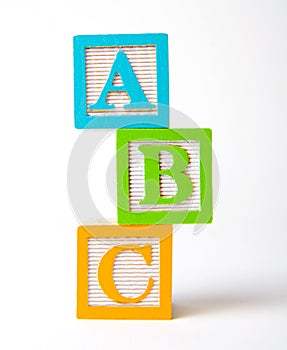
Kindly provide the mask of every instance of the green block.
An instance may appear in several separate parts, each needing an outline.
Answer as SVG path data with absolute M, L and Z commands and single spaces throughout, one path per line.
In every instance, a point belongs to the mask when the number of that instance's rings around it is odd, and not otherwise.
M 210 129 L 118 129 L 117 134 L 117 186 L 118 220 L 120 225 L 143 224 L 183 224 L 212 223 L 212 151 L 211 138 L 212 134 Z

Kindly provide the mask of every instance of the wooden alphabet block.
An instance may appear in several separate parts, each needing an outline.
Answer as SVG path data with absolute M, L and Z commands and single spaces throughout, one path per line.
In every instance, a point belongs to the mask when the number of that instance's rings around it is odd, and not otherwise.
M 166 34 L 131 34 L 127 35 L 98 35 L 78 36 L 74 37 L 75 121 L 75 127 L 80 129 L 85 128 L 120 128 L 124 127 L 135 128 L 159 128 L 168 127 L 169 121 L 169 113 L 168 106 L 169 102 L 168 69 L 168 46 Z
M 94 226 L 78 227 L 78 257 L 77 300 L 77 317 L 87 319 L 170 319 L 172 310 L 171 296 L 172 252 L 172 225 L 160 225 L 156 226 Z
M 117 131 L 117 160 L 118 220 L 119 224 L 153 224 L 210 223 L 212 219 L 212 162 L 211 129 L 123 129 Z

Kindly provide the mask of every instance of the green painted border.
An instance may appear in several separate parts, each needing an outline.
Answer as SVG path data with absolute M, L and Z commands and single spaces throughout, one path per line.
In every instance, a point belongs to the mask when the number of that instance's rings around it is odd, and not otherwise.
M 133 224 L 195 224 L 212 223 L 213 208 L 212 201 L 212 133 L 211 129 L 117 129 L 117 193 L 118 215 L 118 222 L 120 225 Z M 133 213 L 129 211 L 129 187 L 128 164 L 128 143 L 134 141 L 144 141 L 156 141 L 161 140 L 165 141 L 178 140 L 196 140 L 200 142 L 200 179 L 201 201 L 201 210 L 197 211 L 155 212 Z

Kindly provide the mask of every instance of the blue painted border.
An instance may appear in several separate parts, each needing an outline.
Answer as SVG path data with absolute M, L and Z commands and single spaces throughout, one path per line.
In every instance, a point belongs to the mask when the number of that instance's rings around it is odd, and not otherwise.
M 74 101 L 75 127 L 79 129 L 87 128 L 89 129 L 102 128 L 106 129 L 113 128 L 168 128 L 169 124 L 169 91 L 168 60 L 168 38 L 167 34 L 118 34 L 116 35 L 82 35 L 74 37 Z M 90 46 L 109 46 L 132 45 L 150 45 L 152 44 L 156 45 L 157 79 L 158 115 L 153 115 L 149 114 L 145 115 L 101 116 L 93 117 L 87 116 L 86 109 L 86 85 L 85 62 L 85 47 Z

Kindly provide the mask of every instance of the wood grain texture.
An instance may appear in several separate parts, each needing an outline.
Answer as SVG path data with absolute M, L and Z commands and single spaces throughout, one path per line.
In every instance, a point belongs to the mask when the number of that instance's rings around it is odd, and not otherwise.
M 201 207 L 200 202 L 200 146 L 198 141 L 192 140 L 185 141 L 156 141 L 148 142 L 150 141 L 130 142 L 129 145 L 129 196 L 130 212 L 161 211 L 199 211 Z M 164 145 L 176 145 L 181 147 L 187 151 L 190 160 L 189 164 L 184 173 L 190 177 L 193 185 L 193 190 L 189 198 L 178 204 L 143 205 L 139 203 L 145 195 L 144 154 L 137 149 L 141 145 Z M 170 176 L 164 175 L 160 175 L 160 190 L 162 197 L 173 197 L 177 192 L 177 186 L 175 181 Z M 159 160 L 161 169 L 169 169 L 173 163 L 172 155 L 167 152 L 160 152 Z
M 119 92 L 110 92 L 107 96 L 107 103 L 116 105 L 114 109 L 101 111 L 90 110 L 88 107 L 97 101 L 106 82 L 117 53 L 120 50 L 125 52 L 129 60 L 140 85 L 150 103 L 156 105 L 157 103 L 157 82 L 156 59 L 156 45 L 142 45 L 140 46 L 101 47 L 88 47 L 85 49 L 86 65 L 86 107 L 88 116 L 104 116 L 111 115 L 115 116 L 126 115 L 134 115 L 157 114 L 157 108 L 146 109 L 142 110 L 132 110 L 124 109 L 123 106 L 129 103 L 130 99 L 125 91 Z M 122 85 L 122 81 L 119 75 L 116 75 L 112 84 L 118 86 Z
M 159 238 L 88 238 L 88 302 L 89 306 L 159 306 L 159 285 L 160 257 Z M 154 283 L 153 287 L 149 295 L 143 300 L 137 303 L 129 303 L 121 304 L 110 299 L 102 290 L 99 284 L 97 275 L 99 262 L 108 250 L 117 245 L 124 245 L 127 244 L 134 244 L 138 245 L 151 244 L 152 248 L 152 260 L 150 265 L 147 265 L 141 255 L 130 250 L 120 253 L 116 258 L 114 264 L 113 275 L 115 284 L 120 294 L 128 298 L 135 298 L 141 295 L 145 292 L 149 278 L 153 279 Z

